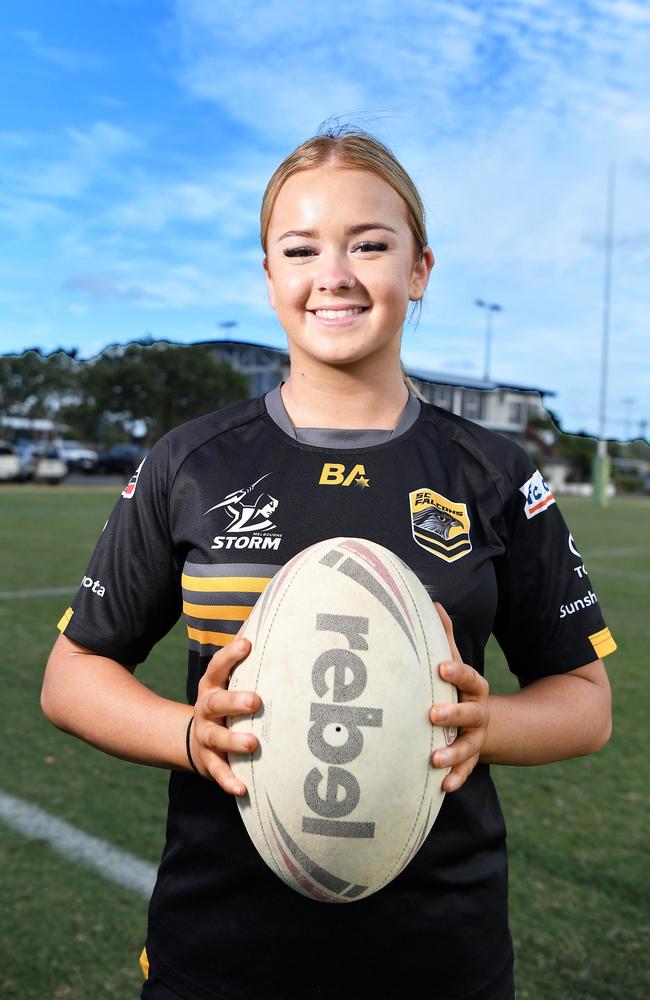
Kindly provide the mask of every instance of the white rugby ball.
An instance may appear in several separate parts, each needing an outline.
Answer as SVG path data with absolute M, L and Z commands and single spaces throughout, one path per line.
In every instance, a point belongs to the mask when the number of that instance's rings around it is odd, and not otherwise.
M 248 833 L 265 863 L 293 889 L 318 901 L 345 902 L 361 899 L 382 888 L 399 874 L 426 840 L 445 796 L 440 786 L 448 770 L 433 768 L 430 754 L 455 740 L 456 730 L 432 725 L 428 714 L 432 704 L 457 701 L 456 688 L 439 677 L 438 663 L 451 658 L 448 641 L 433 602 L 415 574 L 394 554 L 376 543 L 356 538 L 335 538 L 314 544 L 297 555 L 277 573 L 258 600 L 242 633 L 253 643 L 250 655 L 231 675 L 230 690 L 257 690 L 263 705 L 255 715 L 228 720 L 233 731 L 254 732 L 260 745 L 253 755 L 230 754 L 231 768 L 249 792 L 237 802 Z

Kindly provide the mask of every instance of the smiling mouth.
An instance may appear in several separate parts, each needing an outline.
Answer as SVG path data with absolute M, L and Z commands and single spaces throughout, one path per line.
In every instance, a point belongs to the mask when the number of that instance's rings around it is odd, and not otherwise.
M 350 307 L 338 309 L 322 309 L 308 310 L 321 319 L 332 320 L 336 320 L 348 318 L 361 314 L 367 311 L 369 307 Z

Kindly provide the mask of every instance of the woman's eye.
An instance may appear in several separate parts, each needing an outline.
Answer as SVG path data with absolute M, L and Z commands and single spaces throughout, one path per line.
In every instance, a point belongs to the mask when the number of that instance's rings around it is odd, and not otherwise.
M 385 242 L 378 242 L 364 241 L 353 248 L 357 251 L 361 251 L 365 253 L 386 251 L 389 245 Z
M 316 254 L 314 247 L 304 246 L 295 247 L 287 248 L 283 250 L 283 255 L 290 258 L 295 257 L 308 257 Z

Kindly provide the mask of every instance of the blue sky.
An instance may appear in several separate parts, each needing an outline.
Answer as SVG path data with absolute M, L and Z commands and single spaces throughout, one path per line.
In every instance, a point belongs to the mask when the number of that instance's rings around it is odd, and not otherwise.
M 625 437 L 650 417 L 648 322 L 650 242 L 650 7 L 634 0 L 468 0 L 464 2 L 361 0 L 313 5 L 282 0 L 94 0 L 86 5 L 72 0 L 4 0 L 0 12 L 0 350 L 5 354 L 30 346 L 75 348 L 88 357 L 110 344 L 149 335 L 186 342 L 224 336 L 220 323 L 238 321 L 232 337 L 281 346 L 285 340 L 266 301 L 257 228 L 260 198 L 269 175 L 282 157 L 332 115 L 370 130 L 390 144 L 422 190 L 437 264 L 419 326 L 405 331 L 403 358 L 414 366 L 476 377 L 482 375 L 485 320 L 476 297 L 503 305 L 495 317 L 491 375 L 506 382 L 542 386 L 558 394 L 550 403 L 567 430 L 597 429 L 607 164 L 617 161 L 608 431 Z

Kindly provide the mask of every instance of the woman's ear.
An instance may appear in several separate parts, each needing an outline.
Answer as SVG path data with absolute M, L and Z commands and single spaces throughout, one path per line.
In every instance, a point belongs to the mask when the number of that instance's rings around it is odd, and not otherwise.
M 421 299 L 426 289 L 431 271 L 435 263 L 435 259 L 431 248 L 427 246 L 423 249 L 421 257 L 417 260 L 413 268 L 409 284 L 409 297 L 410 301 L 417 301 Z
M 275 301 L 273 280 L 272 279 L 269 268 L 268 257 L 265 256 L 263 260 L 263 265 L 265 276 L 269 301 L 272 308 L 275 309 Z

